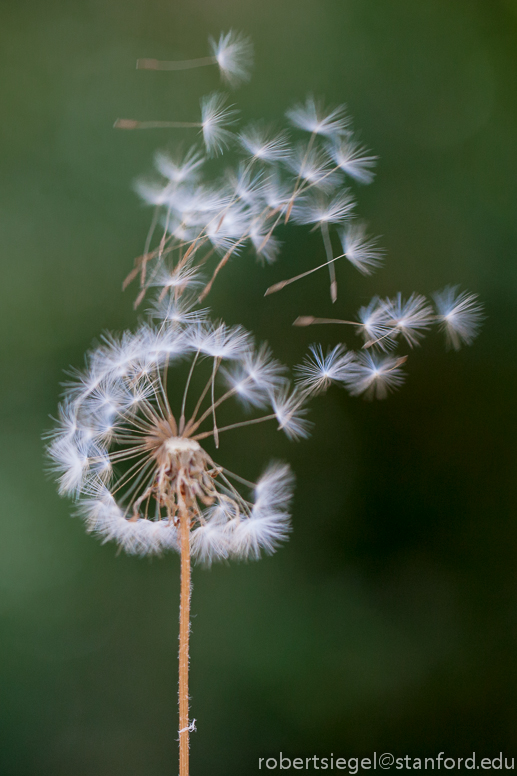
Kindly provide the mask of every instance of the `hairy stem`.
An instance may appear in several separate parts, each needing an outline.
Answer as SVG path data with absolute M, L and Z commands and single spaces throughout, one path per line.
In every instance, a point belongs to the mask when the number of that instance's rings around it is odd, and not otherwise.
M 190 529 L 190 512 L 183 503 L 179 512 L 180 524 L 181 572 L 180 612 L 179 645 L 179 776 L 189 776 L 189 692 L 188 688 L 189 670 L 190 603 L 191 589 Z

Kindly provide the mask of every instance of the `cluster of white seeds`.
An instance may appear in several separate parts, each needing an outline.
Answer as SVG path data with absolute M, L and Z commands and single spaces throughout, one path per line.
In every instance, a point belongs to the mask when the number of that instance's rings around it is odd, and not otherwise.
M 326 267 L 329 272 L 331 302 L 337 301 L 336 261 L 343 258 L 366 276 L 379 266 L 385 254 L 355 215 L 356 202 L 348 183 L 371 184 L 376 158 L 355 138 L 345 106 L 327 108 L 311 96 L 286 112 L 290 128 L 276 129 L 258 121 L 238 129 L 238 113 L 223 93 L 202 98 L 200 122 L 118 120 L 115 125 L 124 129 L 160 127 L 199 128 L 205 147 L 174 154 L 159 152 L 154 159 L 160 179 L 137 183 L 142 199 L 155 209 L 144 252 L 125 282 L 140 279 L 138 302 L 156 288 L 148 323 L 117 338 L 108 338 L 88 356 L 86 368 L 67 387 L 48 449 L 63 493 L 76 498 L 89 530 L 107 540 L 115 540 L 127 553 L 148 554 L 179 549 L 178 529 L 182 510 L 190 515 L 191 555 L 206 564 L 218 559 L 259 557 L 261 550 L 271 552 L 288 535 L 292 474 L 285 464 L 272 464 L 255 484 L 217 464 L 200 443 L 210 437 L 219 448 L 221 434 L 272 420 L 292 440 L 308 435 L 307 401 L 334 383 L 346 388 L 351 395 L 382 399 L 403 382 L 402 366 L 408 356 L 394 353 L 398 345 L 417 346 L 434 323 L 445 332 L 449 345 L 456 349 L 475 338 L 483 315 L 475 297 L 450 286 L 434 296 L 434 305 L 420 294 L 383 299 L 376 296 L 358 311 L 357 321 L 299 316 L 295 325 L 343 324 L 352 326 L 363 344 L 355 353 L 340 344 L 326 351 L 314 344 L 302 364 L 295 367 L 295 386 L 265 344 L 257 348 L 246 330 L 212 322 L 200 305 L 228 261 L 250 249 L 261 261 L 274 262 L 280 253 L 279 229 L 291 223 L 320 231 L 323 257 L 314 268 L 269 287 L 271 294 Z M 184 62 L 139 61 L 138 68 L 175 70 L 217 64 L 224 80 L 233 87 L 249 79 L 253 50 L 248 38 L 232 31 L 211 42 L 211 56 Z M 236 398 L 248 416 L 223 426 L 217 421 L 220 406 Z M 236 161 L 213 175 L 206 160 L 229 150 Z M 170 395 L 178 395 L 178 374 L 183 376 L 176 407 Z M 204 387 L 192 396 L 204 371 Z

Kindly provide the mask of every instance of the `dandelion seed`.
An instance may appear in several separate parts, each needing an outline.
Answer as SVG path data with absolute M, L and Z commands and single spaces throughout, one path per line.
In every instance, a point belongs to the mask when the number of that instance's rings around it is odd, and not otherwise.
M 264 344 L 258 351 L 252 350 L 247 351 L 232 369 L 222 370 L 222 373 L 230 387 L 235 391 L 236 395 L 245 406 L 265 407 L 278 389 L 282 387 L 285 382 L 285 366 L 273 358 L 270 349 Z
M 137 64 L 137 69 L 157 70 L 183 70 L 217 64 L 220 70 L 221 77 L 232 86 L 236 86 L 245 81 L 249 80 L 250 72 L 253 62 L 253 46 L 251 40 L 242 33 L 231 30 L 227 33 L 221 33 L 219 41 L 215 41 L 211 36 L 208 40 L 212 52 L 211 56 L 189 60 L 175 61 L 162 61 L 154 59 L 138 59 Z
M 249 228 L 249 237 L 259 259 L 269 264 L 273 263 L 277 259 L 281 246 L 280 241 L 269 233 L 269 229 L 267 221 L 259 216 L 252 219 Z
M 232 360 L 242 358 L 247 354 L 250 346 L 250 335 L 242 326 L 227 327 L 223 322 L 216 326 L 210 322 L 189 328 L 186 332 L 187 341 L 194 350 L 214 358 Z
M 322 135 L 326 137 L 334 137 L 343 134 L 347 129 L 351 121 L 347 113 L 344 105 L 338 107 L 332 110 L 326 109 L 321 102 L 315 101 L 314 97 L 309 95 L 306 99 L 305 104 L 299 104 L 285 113 L 294 126 L 315 135 Z
M 357 326 L 357 333 L 362 335 L 367 345 L 374 345 L 382 349 L 387 350 L 394 346 L 395 342 L 395 334 L 392 322 L 388 314 L 384 305 L 376 295 L 371 300 L 368 305 L 361 307 L 358 312 L 358 316 L 359 322 Z
M 235 87 L 241 83 L 249 80 L 251 68 L 253 64 L 253 45 L 250 38 L 241 33 L 231 30 L 225 34 L 221 34 L 218 43 L 212 37 L 209 40 L 213 55 L 219 67 L 223 79 L 228 82 L 231 86 Z
M 351 194 L 347 189 L 331 197 L 325 197 L 318 193 L 311 192 L 296 202 L 293 208 L 293 218 L 297 223 L 304 224 L 338 224 L 350 217 L 351 212 L 355 205 L 355 202 Z
M 229 185 L 233 192 L 236 199 L 240 200 L 250 207 L 257 202 L 261 195 L 261 189 L 263 182 L 261 174 L 253 174 L 248 166 L 240 163 L 236 171 L 232 169 L 227 170 L 226 175 Z
M 444 290 L 433 295 L 437 311 L 437 318 L 441 328 L 446 334 L 448 345 L 458 351 L 463 344 L 471 345 L 478 333 L 483 317 L 483 309 L 478 302 L 477 294 L 470 294 L 466 292 L 458 293 L 458 287 L 447 286 Z
M 310 355 L 306 356 L 303 363 L 295 368 L 297 385 L 302 390 L 312 394 L 320 393 L 326 390 L 332 383 L 344 381 L 354 361 L 354 354 L 346 349 L 344 345 L 340 344 L 331 349 L 324 355 L 323 350 L 320 344 L 310 345 Z
M 168 290 L 175 289 L 182 291 L 188 287 L 190 288 L 202 285 L 201 275 L 197 268 L 185 266 L 169 268 L 163 264 L 155 273 L 153 277 L 149 282 L 149 286 L 159 286 L 164 292 Z
M 365 224 L 353 221 L 340 234 L 341 241 L 345 257 L 352 264 L 364 275 L 369 275 L 381 264 L 384 258 L 384 251 L 377 247 L 378 238 L 371 238 L 367 237 Z
M 372 169 L 375 165 L 377 161 L 377 156 L 368 155 L 368 150 L 363 146 L 349 137 L 339 137 L 332 143 L 327 144 L 326 148 L 329 155 L 335 163 L 345 174 L 359 182 L 367 185 L 373 181 L 375 174 Z
M 328 192 L 334 190 L 340 181 L 340 176 L 330 165 L 320 149 L 310 145 L 299 144 L 294 149 L 292 154 L 285 161 L 285 165 L 300 179 L 315 187 Z
M 227 96 L 216 92 L 201 99 L 201 114 L 202 118 L 201 122 L 203 137 L 209 156 L 217 155 L 230 145 L 234 137 L 233 133 L 228 130 L 227 126 L 234 124 L 237 116 L 237 111 L 232 108 L 226 106 Z
M 283 161 L 289 157 L 290 153 L 290 149 L 286 132 L 275 133 L 264 125 L 259 123 L 255 123 L 250 125 L 240 132 L 238 138 L 241 145 L 250 155 L 253 160 L 259 160 L 263 162 L 273 163 Z
M 349 370 L 343 381 L 351 395 L 356 396 L 363 395 L 368 399 L 384 399 L 388 394 L 403 383 L 404 377 L 401 366 L 407 358 L 382 357 L 366 352 L 358 352 L 355 357 L 355 361 Z
M 192 183 L 199 180 L 201 167 L 205 161 L 204 157 L 196 147 L 191 147 L 185 155 L 174 158 L 162 151 L 158 151 L 155 155 L 155 165 L 158 171 L 173 184 L 178 184 L 187 182 Z
M 122 119 L 117 119 L 114 124 L 114 128 L 121 129 L 167 129 L 190 128 L 200 128 L 207 151 L 209 156 L 216 156 L 220 154 L 227 148 L 234 138 L 233 133 L 226 128 L 236 122 L 237 111 L 232 107 L 226 107 L 227 96 L 221 93 L 215 92 L 201 99 L 201 122 L 169 121 L 141 121 Z
M 284 213 L 291 201 L 292 191 L 288 184 L 279 177 L 277 172 L 268 177 L 261 188 L 260 193 L 265 203 L 274 212 Z
M 422 338 L 433 322 L 433 312 L 425 297 L 413 293 L 405 303 L 400 293 L 398 293 L 395 298 L 386 300 L 383 304 L 386 314 L 393 324 L 394 330 L 394 334 L 400 334 L 411 347 L 418 345 Z
M 198 304 L 197 296 L 188 298 L 186 295 L 182 295 L 177 299 L 172 296 L 168 296 L 155 300 L 149 312 L 150 317 L 164 321 L 187 326 L 194 323 L 207 322 L 208 309 L 194 309 Z
M 295 440 L 307 437 L 310 431 L 311 425 L 305 418 L 307 411 L 304 405 L 305 401 L 303 395 L 295 391 L 292 393 L 287 385 L 278 390 L 272 397 L 272 406 L 279 425 L 279 429 L 284 431 L 289 438 Z

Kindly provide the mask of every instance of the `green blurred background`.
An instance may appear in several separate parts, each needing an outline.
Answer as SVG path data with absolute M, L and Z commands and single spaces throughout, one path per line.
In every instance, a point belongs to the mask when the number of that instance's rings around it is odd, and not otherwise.
M 198 721 L 191 748 L 192 775 L 240 776 L 257 772 L 260 756 L 368 755 L 373 751 L 415 756 L 515 754 L 517 711 L 517 529 L 515 448 L 517 235 L 517 0 L 46 0 L 2 0 L 0 7 L 0 196 L 2 376 L 0 566 L 0 772 L 1 776 L 163 776 L 176 773 L 178 559 L 144 560 L 126 557 L 90 538 L 45 473 L 41 436 L 55 410 L 64 369 L 83 362 L 83 353 L 103 330 L 133 326 L 133 290 L 121 294 L 121 281 L 141 251 L 151 216 L 130 190 L 135 177 L 151 169 L 153 151 L 178 139 L 166 132 L 114 133 L 114 118 L 164 119 L 196 116 L 199 97 L 219 86 L 215 68 L 166 74 L 135 71 L 137 57 L 182 59 L 205 55 L 208 35 L 232 28 L 250 33 L 257 49 L 254 78 L 234 95 L 245 117 L 275 119 L 309 91 L 348 105 L 363 140 L 381 157 L 375 184 L 359 191 L 359 209 L 388 250 L 386 266 L 370 279 L 339 265 L 340 299 L 332 311 L 323 275 L 264 299 L 267 285 L 314 265 L 321 246 L 291 230 L 279 264 L 263 270 L 247 255 L 234 262 L 211 296 L 214 313 L 252 329 L 290 363 L 298 361 L 314 336 L 334 345 L 343 331 L 292 329 L 296 314 L 349 316 L 374 293 L 431 292 L 451 282 L 480 294 L 488 316 L 478 341 L 458 354 L 448 352 L 435 334 L 409 359 L 407 385 L 385 403 L 369 404 L 335 389 L 313 405 L 314 435 L 306 442 L 291 445 L 272 428 L 232 437 L 223 454 L 245 476 L 255 477 L 270 456 L 290 460 L 298 476 L 292 539 L 279 553 L 258 563 L 195 569 L 191 669 L 192 714 Z

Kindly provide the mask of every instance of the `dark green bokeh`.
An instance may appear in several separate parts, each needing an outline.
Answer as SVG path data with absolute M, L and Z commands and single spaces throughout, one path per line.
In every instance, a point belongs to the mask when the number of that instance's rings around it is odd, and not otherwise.
M 4 776 L 163 776 L 176 773 L 176 685 L 178 558 L 150 562 L 126 557 L 90 538 L 43 472 L 42 431 L 49 426 L 64 368 L 82 363 L 84 352 L 102 331 L 134 325 L 133 292 L 120 293 L 120 283 L 143 244 L 150 216 L 130 190 L 133 179 L 150 168 L 153 150 L 172 141 L 168 133 L 115 133 L 111 128 L 116 116 L 163 119 L 195 116 L 200 96 L 219 86 L 215 69 L 162 74 L 134 71 L 137 57 L 184 58 L 205 55 L 207 36 L 232 27 L 250 33 L 256 45 L 254 80 L 234 95 L 245 117 L 274 119 L 309 91 L 348 104 L 364 140 L 380 157 L 377 181 L 360 192 L 360 210 L 389 249 L 386 266 L 369 280 L 340 265 L 339 316 L 348 317 L 373 293 L 430 292 L 453 282 L 480 294 L 488 315 L 479 341 L 459 354 L 447 353 L 436 335 L 409 358 L 407 386 L 386 402 L 371 405 L 334 390 L 313 405 L 313 439 L 294 446 L 271 429 L 233 437 L 225 456 L 253 477 L 271 455 L 291 461 L 298 477 L 292 541 L 271 559 L 194 571 L 191 708 L 200 731 L 192 737 L 192 775 L 233 776 L 257 773 L 259 755 L 369 755 L 372 751 L 419 755 L 516 754 L 517 625 L 515 464 L 517 161 L 517 0 L 146 0 L 3 0 L 0 7 L 1 121 L 0 235 L 3 265 L 0 308 L 3 336 L 0 556 L 0 773 Z M 314 265 L 321 248 L 292 231 L 278 266 L 262 270 L 248 256 L 234 262 L 210 303 L 230 323 L 242 322 L 293 364 L 316 335 L 333 344 L 342 333 L 329 328 L 292 330 L 296 314 L 332 315 L 324 276 L 263 300 L 268 284 Z

